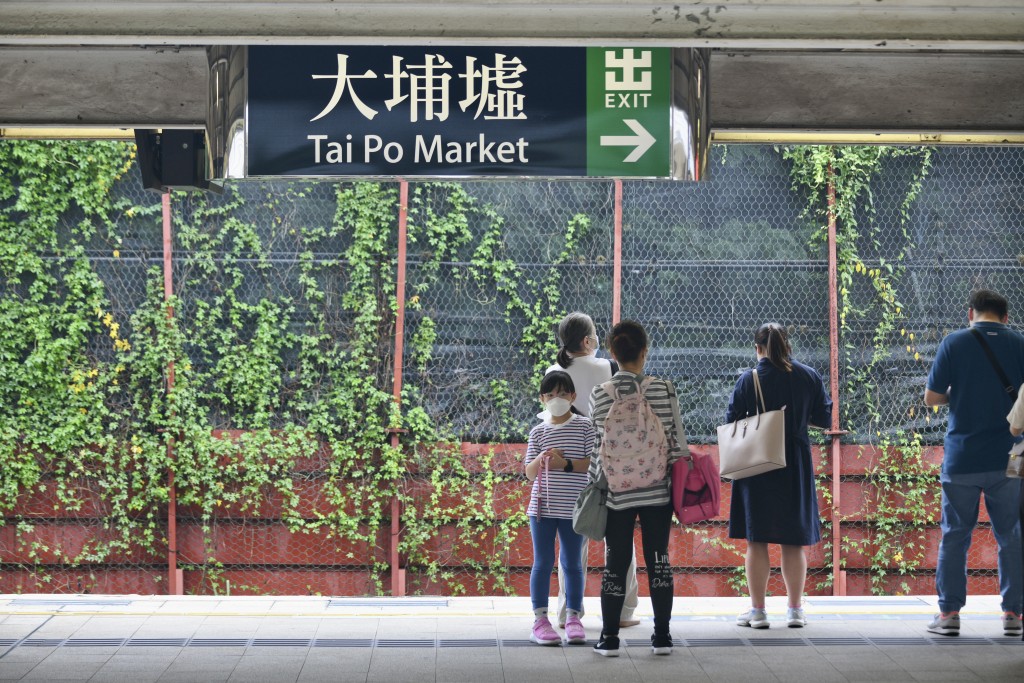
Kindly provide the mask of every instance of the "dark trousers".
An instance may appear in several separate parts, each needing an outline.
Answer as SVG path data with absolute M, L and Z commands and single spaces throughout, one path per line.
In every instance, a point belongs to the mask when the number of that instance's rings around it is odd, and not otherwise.
M 638 518 L 640 523 L 643 553 L 646 564 L 649 588 L 654 614 L 654 633 L 668 635 L 673 601 L 673 575 L 668 556 L 668 544 L 671 527 L 672 505 L 642 507 L 623 510 L 608 510 L 606 533 L 606 562 L 602 577 L 601 601 L 604 635 L 618 636 L 619 624 L 625 597 L 625 577 L 633 555 L 633 533 Z

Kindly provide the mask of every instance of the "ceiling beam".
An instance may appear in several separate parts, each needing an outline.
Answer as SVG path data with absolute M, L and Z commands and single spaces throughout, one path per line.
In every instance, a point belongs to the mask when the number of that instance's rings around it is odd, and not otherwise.
M 509 44 L 661 44 L 671 46 L 753 49 L 949 49 L 994 50 L 1024 49 L 1024 7 L 1019 0 L 719 0 L 715 2 L 628 0 L 290 0 L 95 0 L 91 1 L 9 0 L 0 3 L 0 45 L 189 45 L 336 42 L 354 44 L 393 41 L 436 44 L 499 41 Z
M 713 131 L 890 131 L 996 133 L 1024 131 L 1024 54 L 891 53 L 730 51 L 715 51 L 711 59 L 711 122 Z M 138 128 L 196 128 L 204 126 L 207 92 L 207 62 L 204 48 L 7 48 L 0 48 L 0 82 L 4 83 L 4 94 L 0 101 L 0 127 L 51 126 Z

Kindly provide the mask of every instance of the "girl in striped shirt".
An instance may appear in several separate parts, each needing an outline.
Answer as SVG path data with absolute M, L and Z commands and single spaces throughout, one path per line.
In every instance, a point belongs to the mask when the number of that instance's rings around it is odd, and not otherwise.
M 651 640 L 653 654 L 668 655 L 673 651 L 673 640 L 669 630 L 673 600 L 673 573 L 668 554 L 672 515 L 670 492 L 671 464 L 682 457 L 689 457 L 675 389 L 671 381 L 655 377 L 643 394 L 661 422 L 668 442 L 668 469 L 663 479 L 647 487 L 619 492 L 609 492 L 606 503 L 608 513 L 605 539 L 607 550 L 601 590 L 603 627 L 600 639 L 594 648 L 595 653 L 608 657 L 619 657 L 620 616 L 625 597 L 625 575 L 633 555 L 634 528 L 639 520 L 654 618 L 654 633 Z M 616 394 L 623 396 L 638 391 L 645 376 L 643 371 L 649 352 L 648 336 L 640 322 L 626 320 L 615 325 L 609 335 L 609 347 L 620 368 L 611 381 Z M 591 412 L 596 436 L 590 471 L 590 479 L 597 480 L 602 468 L 601 446 L 606 420 L 615 399 L 602 385 L 597 385 L 590 396 Z
M 584 585 L 581 557 L 584 538 L 572 529 L 572 518 L 575 501 L 587 483 L 590 458 L 595 438 L 594 428 L 590 420 L 571 407 L 576 395 L 572 379 L 567 372 L 555 371 L 545 375 L 540 386 L 540 398 L 551 418 L 534 427 L 530 433 L 525 462 L 526 477 L 533 483 L 528 511 L 534 555 L 530 584 L 532 605 L 536 616 L 530 640 L 541 645 L 558 645 L 562 641 L 547 618 L 551 576 L 555 559 L 555 539 L 557 535 L 560 547 L 560 562 L 566 578 L 567 614 L 565 627 L 567 643 L 585 643 L 586 637 L 580 618 Z

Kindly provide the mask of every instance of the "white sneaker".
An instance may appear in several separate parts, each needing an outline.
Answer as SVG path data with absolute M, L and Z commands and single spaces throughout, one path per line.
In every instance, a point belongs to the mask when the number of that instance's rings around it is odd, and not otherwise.
M 745 627 L 750 627 L 756 629 L 765 629 L 771 627 L 767 617 L 765 609 L 761 608 L 751 608 L 749 611 L 738 615 L 736 621 L 737 625 Z
M 941 635 L 958 636 L 960 631 L 960 620 L 958 612 L 942 613 L 940 612 L 927 627 L 927 631 Z
M 791 628 L 801 628 L 807 625 L 807 620 L 803 608 L 794 608 L 790 607 L 787 611 L 787 625 Z

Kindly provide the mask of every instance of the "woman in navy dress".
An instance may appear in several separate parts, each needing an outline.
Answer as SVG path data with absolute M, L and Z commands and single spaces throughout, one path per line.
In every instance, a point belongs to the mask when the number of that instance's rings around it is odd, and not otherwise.
M 807 427 L 831 425 L 831 404 L 819 373 L 791 358 L 791 349 L 785 329 L 777 323 L 768 323 L 757 329 L 754 340 L 758 361 L 756 367 L 767 411 L 785 408 L 786 467 L 735 481 L 732 485 L 729 538 L 747 540 L 746 575 L 752 608 L 737 617 L 737 625 L 768 629 L 769 623 L 765 610 L 765 599 L 770 571 L 768 544 L 781 545 L 781 567 L 788 597 L 787 624 L 791 627 L 806 626 L 802 603 L 807 571 L 805 547 L 820 542 L 820 528 L 814 470 Z M 756 413 L 752 372 L 746 372 L 739 379 L 733 391 L 726 416 L 727 423 Z

